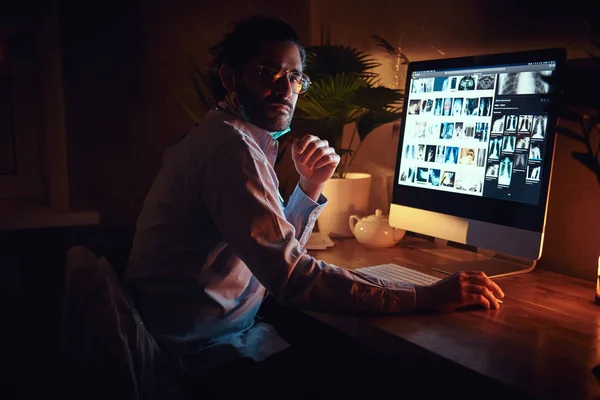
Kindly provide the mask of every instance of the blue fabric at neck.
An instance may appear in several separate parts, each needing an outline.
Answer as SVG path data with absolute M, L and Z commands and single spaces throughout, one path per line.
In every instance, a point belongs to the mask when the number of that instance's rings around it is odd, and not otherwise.
M 269 132 L 269 133 L 274 140 L 278 139 L 279 138 L 291 130 L 291 128 L 289 127 L 281 131 L 271 132 Z

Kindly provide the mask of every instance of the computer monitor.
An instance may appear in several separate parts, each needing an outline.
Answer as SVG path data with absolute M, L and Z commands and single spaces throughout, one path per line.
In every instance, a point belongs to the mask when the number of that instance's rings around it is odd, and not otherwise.
M 460 244 L 468 245 L 499 256 L 478 259 L 471 264 L 459 263 L 445 263 L 435 268 L 447 273 L 463 270 L 482 270 L 491 277 L 531 271 L 541 256 L 554 152 L 556 119 L 555 111 L 549 106 L 554 99 L 552 79 L 545 79 L 560 72 L 567 52 L 559 48 L 413 62 L 408 65 L 404 112 L 402 118 L 389 223 L 395 227 Z

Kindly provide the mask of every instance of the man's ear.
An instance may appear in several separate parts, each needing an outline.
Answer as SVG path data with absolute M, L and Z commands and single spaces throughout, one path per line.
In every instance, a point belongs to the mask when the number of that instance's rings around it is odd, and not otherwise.
M 236 92 L 235 85 L 235 77 L 233 69 L 227 65 L 222 65 L 219 70 L 219 75 L 223 86 L 229 93 Z

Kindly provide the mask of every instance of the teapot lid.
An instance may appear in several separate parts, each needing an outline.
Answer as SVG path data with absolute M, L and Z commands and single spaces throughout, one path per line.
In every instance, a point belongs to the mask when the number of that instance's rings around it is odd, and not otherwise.
M 372 214 L 363 218 L 364 220 L 369 221 L 375 221 L 373 222 L 382 221 L 388 221 L 388 216 L 384 215 L 381 209 L 376 209 L 375 214 Z

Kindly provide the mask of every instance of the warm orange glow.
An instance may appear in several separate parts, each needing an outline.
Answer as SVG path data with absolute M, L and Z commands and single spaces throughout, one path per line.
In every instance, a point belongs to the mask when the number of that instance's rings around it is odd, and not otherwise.
M 596 293 L 596 302 L 599 302 L 600 300 L 600 257 L 599 255 L 598 262 L 597 280 Z

